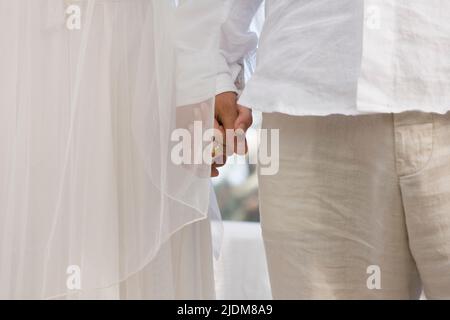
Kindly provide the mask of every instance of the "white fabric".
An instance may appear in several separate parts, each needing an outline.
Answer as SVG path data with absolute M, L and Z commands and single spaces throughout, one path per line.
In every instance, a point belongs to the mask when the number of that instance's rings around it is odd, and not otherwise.
M 202 96 L 190 96 L 179 91 L 187 86 L 183 77 L 174 76 L 189 73 L 189 67 L 178 61 L 186 61 L 185 54 L 205 56 L 205 52 L 217 52 L 218 22 L 212 19 L 194 35 L 185 32 L 186 22 L 193 17 L 189 12 L 190 1 L 183 1 L 177 8 L 175 0 L 91 0 L 75 1 L 53 0 L 0 0 L 0 190 L 0 298 L 56 298 L 78 293 L 66 284 L 71 266 L 79 267 L 82 291 L 87 292 L 116 285 L 147 266 L 155 257 L 163 244 L 178 230 L 195 221 L 205 219 L 209 208 L 210 168 L 207 164 L 177 166 L 171 160 L 171 134 L 175 128 L 190 129 L 194 120 L 202 120 L 204 131 L 213 125 L 216 64 L 213 58 L 202 62 L 210 78 L 201 77 Z M 71 4 L 81 6 L 81 30 L 66 29 L 66 7 Z M 190 73 L 190 79 L 200 78 L 200 74 Z M 170 256 L 166 262 L 168 271 L 172 266 Z
M 261 299 L 272 299 L 267 264 L 260 224 L 251 222 L 237 222 L 227 221 L 222 224 L 224 224 L 224 240 L 220 258 L 214 263 L 214 267 L 216 287 L 216 294 L 218 299 L 232 300 Z
M 366 4 L 367 19 L 364 34 L 365 41 L 361 74 L 358 93 L 358 108 L 362 110 L 384 112 L 399 112 L 411 110 L 416 110 L 445 114 L 450 108 L 450 1 L 444 0 L 429 0 L 425 1 L 417 0 L 365 0 Z
M 448 53 L 450 46 L 448 13 L 450 9 L 450 2 L 443 0 L 424 1 L 415 0 L 265 0 L 266 19 L 259 42 L 256 70 L 239 99 L 239 104 L 265 112 L 279 112 L 294 115 L 318 115 L 341 114 L 351 115 L 376 112 L 399 112 L 412 109 L 442 113 L 450 110 L 449 87 L 450 78 Z M 249 31 L 250 23 L 263 0 L 229 0 L 226 7 L 228 18 L 222 27 L 221 48 L 223 59 L 219 64 L 218 92 L 232 90 L 237 91 L 233 84 L 239 71 L 239 62 L 247 56 L 253 56 L 257 43 L 256 34 Z M 374 7 L 379 16 L 372 17 Z M 227 63 L 228 69 L 224 67 L 223 60 Z M 364 20 L 365 10 L 369 16 Z M 360 81 L 361 63 L 363 68 Z M 379 23 L 371 19 L 380 19 Z
M 212 87 L 216 82 L 216 75 L 218 71 L 217 65 L 220 61 L 221 57 L 218 52 L 220 26 L 225 21 L 225 13 L 223 4 L 223 0 L 179 0 L 179 5 L 176 18 L 177 27 L 176 29 L 177 35 L 175 39 L 176 43 L 176 52 L 177 70 L 176 74 L 178 86 L 177 89 L 177 105 L 187 105 L 210 99 Z
M 163 244 L 154 258 L 140 270 L 116 285 L 100 289 L 75 291 L 63 296 L 53 297 L 57 299 L 69 299 L 74 300 L 78 299 L 113 300 L 119 299 L 123 300 L 136 299 L 142 300 L 157 299 L 216 299 L 215 289 L 212 252 L 210 237 L 210 225 L 208 220 L 203 220 L 188 225 L 178 231 L 167 241 Z

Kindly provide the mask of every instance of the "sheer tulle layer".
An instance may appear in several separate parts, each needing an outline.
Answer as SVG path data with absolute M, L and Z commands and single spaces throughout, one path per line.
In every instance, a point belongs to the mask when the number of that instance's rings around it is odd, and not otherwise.
M 191 99 L 189 106 L 177 106 L 177 89 L 184 86 L 175 76 L 179 71 L 176 62 L 180 51 L 175 47 L 184 33 L 176 31 L 177 8 L 171 1 L 147 0 L 100 1 L 90 0 L 69 2 L 81 6 L 81 30 L 67 30 L 66 25 L 67 0 L 0 0 L 0 149 L 2 153 L 0 160 L 0 298 L 46 298 L 72 293 L 68 280 L 71 266 L 79 267 L 82 291 L 108 287 L 121 281 L 143 268 L 153 259 L 163 243 L 176 231 L 187 224 L 205 218 L 209 204 L 209 168 L 207 164 L 176 166 L 171 160 L 171 133 L 178 127 L 189 128 L 194 120 L 202 120 L 204 131 L 212 126 L 214 81 L 207 81 L 203 89 L 205 93 L 201 99 Z M 181 39 L 191 52 L 213 49 L 193 44 L 189 47 L 189 39 Z M 202 44 L 216 45 L 208 32 Z M 215 68 L 212 60 L 207 67 Z

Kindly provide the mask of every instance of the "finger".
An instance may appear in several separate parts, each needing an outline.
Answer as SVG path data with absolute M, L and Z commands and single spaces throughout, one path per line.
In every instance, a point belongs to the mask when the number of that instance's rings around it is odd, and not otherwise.
M 235 134 L 234 125 L 236 120 L 238 116 L 238 111 L 234 108 L 231 109 L 233 110 L 227 110 L 227 112 L 221 117 L 223 127 L 225 131 L 225 139 L 224 144 L 226 148 L 225 147 L 225 152 L 227 156 L 228 156 L 232 155 L 235 151 Z
M 218 120 L 216 119 L 214 119 L 214 142 L 222 146 L 226 145 L 225 144 L 224 138 L 225 136 L 225 130 L 223 126 L 219 124 Z
M 225 131 L 225 140 L 224 144 L 226 147 L 226 154 L 231 156 L 234 152 L 234 125 L 236 120 L 238 116 L 237 103 L 237 97 L 236 93 L 232 92 L 225 92 L 227 93 L 220 94 L 216 96 L 215 115 L 220 124 L 222 125 Z
M 235 153 L 239 155 L 246 155 L 248 151 L 248 147 L 247 140 L 245 134 L 245 133 L 242 129 L 238 129 L 237 131 L 236 129 L 235 148 Z
M 212 158 L 212 163 L 217 162 L 221 163 L 221 161 L 219 157 L 223 156 L 224 151 L 225 147 L 223 143 L 225 132 L 223 126 L 220 125 L 216 119 L 214 119 L 214 132 L 213 143 Z
M 226 162 L 226 158 L 227 158 L 224 154 L 224 144 L 223 146 L 224 134 L 225 134 L 223 126 L 221 126 L 217 120 L 218 119 L 214 119 L 214 138 L 212 154 L 213 159 L 212 160 L 212 174 L 218 174 L 217 168 L 222 167 Z
M 240 155 L 245 155 L 248 151 L 248 146 L 247 141 L 245 137 L 245 133 L 252 124 L 252 113 L 251 109 L 238 105 L 238 117 L 235 122 L 236 137 L 235 144 L 235 152 Z
M 226 163 L 227 159 L 227 156 L 223 154 L 218 154 L 220 155 L 215 156 L 213 160 L 213 165 L 217 168 L 223 167 Z
M 213 165 L 211 168 L 211 177 L 215 177 L 219 176 L 219 172 L 217 168 Z
M 252 110 L 246 107 L 239 105 L 237 106 L 238 116 L 234 125 L 236 130 L 239 129 L 243 130 L 245 133 L 252 124 L 253 120 L 252 114 Z

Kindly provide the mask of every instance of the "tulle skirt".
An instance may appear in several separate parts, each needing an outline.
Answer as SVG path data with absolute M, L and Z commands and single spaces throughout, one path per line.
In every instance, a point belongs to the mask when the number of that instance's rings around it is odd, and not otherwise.
M 162 0 L 92 0 L 74 1 L 52 0 L 0 0 L 0 298 L 129 297 L 189 298 L 212 297 L 210 270 L 200 270 L 211 257 L 209 227 L 204 221 L 184 228 L 192 223 L 206 218 L 210 202 L 209 165 L 203 164 L 178 166 L 171 161 L 171 134 L 175 128 L 189 128 L 193 120 L 202 120 L 204 131 L 213 125 L 213 111 L 214 83 L 203 91 L 211 93 L 182 107 L 177 101 L 177 52 L 176 1 Z M 73 12 L 65 12 L 70 4 L 80 7 L 81 20 L 80 29 L 68 29 L 67 20 Z M 177 282 L 187 278 L 198 285 L 191 287 L 194 297 Z M 180 272 L 196 271 L 185 277 L 179 276 Z M 196 48 L 194 43 L 190 50 L 208 50 L 212 48 Z

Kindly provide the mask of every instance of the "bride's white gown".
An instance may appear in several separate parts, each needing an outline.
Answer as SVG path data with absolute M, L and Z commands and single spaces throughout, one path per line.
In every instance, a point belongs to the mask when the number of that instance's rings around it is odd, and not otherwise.
M 189 35 L 192 30 L 181 25 L 190 19 L 188 8 L 176 8 L 177 1 L 163 0 L 90 0 L 76 1 L 54 0 L 0 0 L 0 298 L 214 298 L 209 223 L 205 220 L 209 205 L 209 169 L 208 165 L 177 166 L 172 163 L 170 134 L 177 127 L 189 128 L 193 120 L 203 120 L 204 130 L 212 126 L 213 112 L 214 83 L 201 79 L 204 95 L 189 98 L 183 78 L 195 78 L 184 63 L 194 57 L 208 68 L 214 66 L 213 59 L 201 59 L 202 52 L 212 52 L 215 24 L 196 32 L 193 42 Z M 65 11 L 73 3 L 81 8 L 81 30 L 69 30 L 66 26 L 68 15 Z M 220 21 L 211 13 L 211 21 Z

